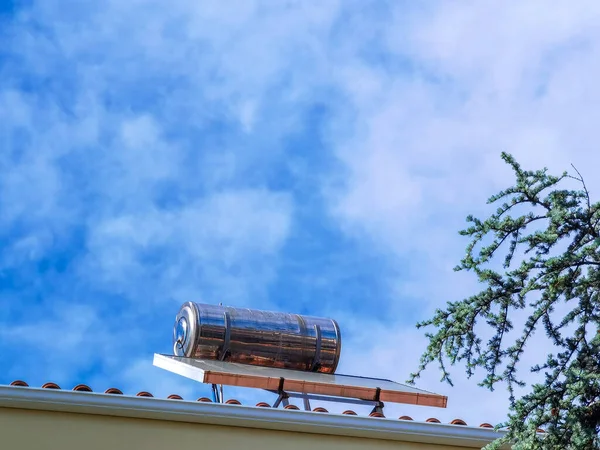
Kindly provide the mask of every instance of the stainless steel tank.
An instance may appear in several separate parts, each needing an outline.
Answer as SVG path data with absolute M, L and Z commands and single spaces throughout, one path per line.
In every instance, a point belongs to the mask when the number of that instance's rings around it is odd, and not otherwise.
M 187 302 L 182 305 L 176 317 L 173 339 L 173 347 L 175 355 L 203 359 L 213 359 L 255 365 L 334 374 L 338 364 L 341 350 L 341 336 L 338 324 L 331 319 L 291 314 Z

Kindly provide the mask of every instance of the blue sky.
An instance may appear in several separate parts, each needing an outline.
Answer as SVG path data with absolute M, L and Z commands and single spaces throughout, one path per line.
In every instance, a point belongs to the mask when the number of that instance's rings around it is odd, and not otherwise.
M 173 318 L 180 304 L 189 300 L 336 317 L 345 335 L 340 371 L 403 381 L 415 367 L 425 340 L 413 325 L 447 301 L 459 299 L 478 288 L 471 277 L 451 272 L 467 244 L 457 235 L 467 213 L 484 213 L 486 198 L 512 180 L 498 153 L 507 149 L 532 168 L 543 165 L 562 171 L 572 162 L 588 170 L 600 163 L 596 145 L 600 35 L 594 26 L 600 7 L 592 1 L 547 10 L 543 2 L 502 6 L 466 1 L 452 7 L 444 2 L 322 1 L 317 8 L 308 2 L 209 2 L 137 0 L 127 2 L 35 1 L 0 1 L 0 169 L 0 384 L 21 378 L 36 386 L 51 380 L 66 388 L 85 382 L 100 391 L 114 385 L 131 394 L 145 389 L 162 396 L 174 392 L 193 398 L 208 394 L 209 389 L 152 368 L 152 353 L 170 351 Z M 460 417 L 470 422 L 501 420 L 506 404 L 505 392 L 487 393 L 464 379 L 452 389 L 438 382 L 439 375 L 432 367 L 419 386 L 450 396 L 448 411 L 391 405 L 389 415 L 410 413 L 415 419 Z M 232 390 L 230 396 L 257 402 L 255 392 Z M 588 171 L 591 190 L 600 186 Z

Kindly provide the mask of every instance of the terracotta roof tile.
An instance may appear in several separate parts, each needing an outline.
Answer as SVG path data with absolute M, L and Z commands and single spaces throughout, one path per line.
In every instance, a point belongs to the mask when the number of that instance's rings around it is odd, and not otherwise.
M 136 396 L 141 397 L 152 397 L 154 396 L 150 393 L 145 391 L 141 391 L 136 394 Z
M 77 384 L 73 389 L 73 391 L 86 392 L 93 392 L 91 388 L 88 386 L 84 384 Z
M 110 394 L 123 395 L 123 392 L 120 390 L 116 388 L 108 388 L 105 392 L 105 394 Z
M 90 386 L 83 384 L 79 384 L 73 388 L 73 391 L 82 392 L 93 392 Z M 15 380 L 9 384 L 14 387 L 30 387 L 25 381 L 19 380 Z M 55 383 L 49 382 L 42 385 L 43 389 L 62 389 Z M 122 391 L 116 388 L 109 388 L 104 391 L 105 394 L 112 394 L 123 395 Z M 460 426 L 467 426 L 466 422 L 460 419 L 454 419 L 449 424 Z M 136 394 L 137 397 L 153 397 L 152 393 L 145 391 L 141 391 Z M 241 402 L 236 399 L 228 399 L 225 403 L 231 405 L 241 405 Z M 328 410 L 322 407 L 315 407 L 312 412 L 319 413 L 328 413 Z M 383 418 L 386 416 L 379 412 L 372 412 L 369 416 L 375 418 Z M 292 403 L 284 407 L 288 410 L 300 410 L 300 408 Z M 268 408 L 272 406 L 266 402 L 258 402 L 255 407 L 261 407 Z M 424 422 L 433 423 L 442 423 L 439 419 L 433 417 L 428 419 Z M 177 394 L 172 394 L 167 397 L 168 399 L 185 400 Z M 211 399 L 207 397 L 202 397 L 197 399 L 198 402 L 205 402 L 212 403 Z M 358 415 L 352 410 L 346 410 L 341 414 L 346 415 Z M 480 425 L 481 428 L 494 428 L 491 424 L 485 422 Z M 409 416 L 402 416 L 397 420 L 414 420 Z M 538 432 L 545 432 L 539 428 Z
M 467 423 L 460 419 L 455 419 L 451 421 L 450 424 L 454 425 L 458 425 L 465 426 L 467 425 Z

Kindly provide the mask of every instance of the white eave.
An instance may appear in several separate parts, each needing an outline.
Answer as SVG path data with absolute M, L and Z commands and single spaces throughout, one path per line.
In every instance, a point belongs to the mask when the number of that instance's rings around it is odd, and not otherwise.
M 8 386 L 0 386 L 0 407 L 110 416 L 220 425 L 319 434 L 347 436 L 376 439 L 460 446 L 479 448 L 502 436 L 502 432 L 497 432 L 492 429 L 465 426 L 346 415 L 232 405 L 120 395 Z

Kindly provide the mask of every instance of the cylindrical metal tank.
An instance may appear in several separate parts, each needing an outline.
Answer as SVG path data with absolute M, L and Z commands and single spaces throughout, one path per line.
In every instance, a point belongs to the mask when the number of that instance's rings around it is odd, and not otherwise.
M 185 302 L 176 316 L 173 338 L 173 347 L 175 355 L 202 359 L 211 359 L 255 365 L 334 374 L 338 364 L 341 350 L 341 336 L 338 324 L 331 319 L 300 315 L 221 306 L 191 302 Z

